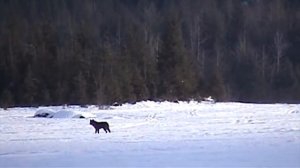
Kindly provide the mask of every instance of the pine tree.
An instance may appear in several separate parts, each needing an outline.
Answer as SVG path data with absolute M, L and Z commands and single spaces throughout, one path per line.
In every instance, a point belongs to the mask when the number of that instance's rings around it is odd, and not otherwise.
M 162 43 L 162 47 L 158 59 L 158 66 L 159 78 L 158 93 L 160 97 L 170 99 L 186 98 L 191 95 L 194 90 L 196 86 L 196 82 L 194 73 L 192 69 L 193 67 L 191 63 L 191 58 L 187 54 L 182 36 L 181 22 L 179 16 L 173 15 L 175 16 L 170 16 L 166 26 L 165 32 Z
M 87 86 L 85 77 L 84 77 L 82 72 L 80 71 L 74 79 L 73 83 L 74 85 L 74 93 L 73 100 L 72 104 L 73 103 L 79 104 L 78 103 L 82 105 L 83 104 L 88 103 L 87 94 Z
M 123 75 L 122 77 L 122 73 L 124 70 L 122 65 L 122 61 L 118 59 L 117 58 L 115 54 L 112 50 L 110 44 L 105 44 L 107 45 L 102 46 L 101 58 L 100 65 L 100 72 L 97 78 L 97 94 L 100 99 L 102 103 L 112 103 L 121 100 L 123 96 L 122 91 L 128 91 L 123 87 L 128 85 L 125 81 Z
M 125 60 L 125 64 L 127 72 L 125 72 L 128 80 L 129 80 L 128 85 L 129 83 L 132 92 L 130 94 L 129 92 L 131 101 L 135 101 L 139 100 L 146 99 L 150 96 L 149 95 L 148 89 L 146 85 L 146 77 L 150 72 L 148 71 L 147 62 L 147 53 L 145 41 L 143 38 L 143 36 L 141 28 L 137 25 L 131 23 L 127 31 L 127 36 L 126 40 L 127 44 L 124 52 L 124 56 L 126 56 Z
M 27 73 L 24 80 L 23 89 L 23 98 L 22 102 L 26 104 L 23 105 L 36 105 L 36 99 L 38 95 L 38 81 L 36 77 L 34 76 L 30 66 L 29 65 L 27 72 Z
M 13 96 L 10 90 L 9 89 L 5 89 L 0 97 L 0 107 L 3 107 L 5 109 L 14 105 L 14 101 Z

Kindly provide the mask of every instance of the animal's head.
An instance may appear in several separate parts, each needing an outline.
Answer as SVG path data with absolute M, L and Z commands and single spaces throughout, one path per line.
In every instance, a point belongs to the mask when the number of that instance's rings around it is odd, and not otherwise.
M 90 121 L 90 123 L 91 125 L 94 121 L 92 118 Z

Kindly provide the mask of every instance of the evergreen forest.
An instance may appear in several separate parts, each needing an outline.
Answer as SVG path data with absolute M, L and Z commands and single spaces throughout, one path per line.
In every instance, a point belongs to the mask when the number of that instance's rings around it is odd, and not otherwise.
M 0 0 L 0 107 L 75 104 L 111 104 L 115 102 L 134 102 L 143 100 L 168 101 L 199 99 L 210 95 L 218 101 L 263 102 L 277 102 L 300 103 L 300 0 L 294 0 Z

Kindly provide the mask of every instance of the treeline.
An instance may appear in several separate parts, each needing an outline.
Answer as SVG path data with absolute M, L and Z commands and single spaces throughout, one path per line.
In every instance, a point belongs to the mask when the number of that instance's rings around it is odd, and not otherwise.
M 0 0 L 0 107 L 31 105 L 86 104 L 105 104 L 115 102 L 131 102 L 148 99 L 159 100 L 196 99 L 207 96 L 212 96 L 221 101 L 288 102 L 300 102 L 300 2 L 296 0 L 115 0 Z

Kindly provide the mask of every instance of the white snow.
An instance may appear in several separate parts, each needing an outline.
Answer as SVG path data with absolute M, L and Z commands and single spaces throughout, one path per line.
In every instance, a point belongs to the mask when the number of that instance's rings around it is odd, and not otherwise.
M 68 110 L 61 110 L 55 111 L 51 109 L 47 109 L 43 108 L 38 110 L 37 110 L 33 117 L 37 117 L 54 118 L 93 118 L 97 116 L 93 114 L 92 113 L 84 112 L 76 112 Z
M 117 107 L 101 108 L 94 106 L 83 108 L 77 106 L 63 107 L 17 108 L 11 108 L 7 110 L 0 109 L 0 167 L 67 167 L 71 166 L 82 167 L 212 167 L 300 167 L 300 104 L 255 104 L 233 103 L 200 103 L 195 101 L 174 103 L 170 102 L 160 102 L 145 101 L 134 104 L 125 104 Z M 105 121 L 109 122 L 112 133 L 106 133 L 101 129 L 99 134 L 94 134 L 94 128 L 89 125 L 89 119 L 78 119 L 73 116 L 86 114 L 100 121 Z M 33 118 L 34 114 L 50 113 L 53 118 Z

